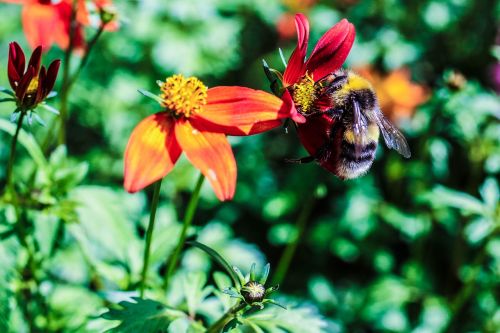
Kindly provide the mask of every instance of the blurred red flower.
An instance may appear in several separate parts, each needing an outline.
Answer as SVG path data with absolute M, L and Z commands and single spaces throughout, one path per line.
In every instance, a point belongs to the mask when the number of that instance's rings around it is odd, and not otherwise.
M 41 45 L 44 51 L 48 50 L 54 43 L 64 50 L 69 47 L 72 12 L 72 0 L 62 0 L 58 1 L 44 0 L 0 0 L 0 2 L 17 3 L 22 5 L 22 19 L 23 29 L 27 40 L 31 47 L 34 48 Z M 84 30 L 84 26 L 89 25 L 90 21 L 89 14 L 85 0 L 77 0 L 76 11 L 76 23 L 74 28 L 73 43 L 73 47 L 77 50 L 81 50 L 85 48 Z M 111 6 L 111 0 L 95 0 L 94 5 L 99 9 Z M 110 24 L 110 29 L 116 29 L 116 23 Z
M 189 161 L 202 172 L 209 181 L 217 197 L 221 200 L 231 199 L 234 195 L 236 183 L 236 163 L 226 135 L 249 135 L 259 133 L 281 125 L 281 119 L 296 116 L 296 111 L 291 100 L 284 102 L 277 97 L 266 92 L 238 86 L 221 86 L 208 89 L 201 81 L 193 77 L 187 79 L 180 75 L 174 75 L 160 85 L 162 93 L 158 99 L 165 111 L 154 114 L 141 121 L 132 132 L 125 153 L 124 188 L 130 192 L 136 192 L 167 175 L 172 169 L 183 150 Z
M 41 61 L 42 47 L 38 46 L 33 52 L 26 68 L 25 63 L 25 55 L 22 49 L 16 42 L 12 42 L 9 47 L 8 68 L 8 79 L 16 97 L 18 107 L 25 110 L 29 110 L 35 108 L 38 104 L 44 100 L 51 91 L 54 86 L 60 65 L 60 60 L 55 60 L 49 65 L 48 70 L 43 66 L 41 66 Z

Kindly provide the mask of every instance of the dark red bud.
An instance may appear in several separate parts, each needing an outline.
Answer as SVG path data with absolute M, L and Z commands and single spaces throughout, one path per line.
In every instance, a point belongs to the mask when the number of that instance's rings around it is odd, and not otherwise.
M 9 59 L 13 64 L 19 76 L 20 76 L 24 73 L 25 67 L 25 56 L 23 51 L 19 45 L 19 44 L 15 42 L 11 42 L 9 46 Z
M 42 46 L 38 46 L 33 52 L 30 58 L 30 60 L 28 64 L 28 67 L 32 66 L 34 69 L 34 71 L 35 77 L 38 73 L 40 68 L 42 51 Z
M 47 76 L 45 80 L 46 81 L 40 81 L 43 82 L 45 97 L 48 95 L 53 88 L 55 83 L 60 66 L 61 62 L 60 60 L 54 60 L 50 65 L 47 72 Z

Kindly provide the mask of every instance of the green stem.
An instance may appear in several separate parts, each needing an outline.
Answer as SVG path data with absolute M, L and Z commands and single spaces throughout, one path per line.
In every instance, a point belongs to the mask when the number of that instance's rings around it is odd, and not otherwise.
M 197 206 L 200 192 L 204 179 L 203 174 L 200 174 L 193 192 L 187 207 L 186 212 L 184 217 L 183 226 L 177 245 L 172 255 L 169 260 L 163 286 L 165 290 L 167 289 L 171 275 L 172 275 L 177 265 L 179 258 L 179 256 L 185 243 L 187 232 L 192 222 Z
M 207 329 L 206 333 L 220 333 L 221 331 L 228 322 L 233 319 L 238 312 L 243 309 L 247 306 L 247 304 L 243 302 L 239 302 L 241 303 L 238 303 L 232 307 L 219 319 Z
M 11 142 L 11 145 L 9 158 L 7 166 L 6 175 L 6 189 L 9 189 L 11 186 L 12 178 L 12 174 L 15 156 L 15 153 L 17 145 L 18 137 L 20 132 L 25 115 L 25 111 L 23 109 L 20 113 L 19 120 L 18 118 L 16 130 Z
M 70 76 L 70 68 L 71 58 L 74 47 L 74 39 L 77 23 L 76 18 L 77 4 L 77 0 L 72 0 L 72 7 L 70 23 L 69 40 L 69 44 L 65 54 L 63 65 L 63 80 L 60 93 L 61 97 L 60 115 L 59 120 L 60 125 L 58 139 L 58 144 L 65 144 L 66 140 L 66 124 L 68 109 L 68 99 L 70 87 L 69 88 Z M 49 138 L 49 142 L 47 145 L 51 144 Z
M 101 23 L 97 31 L 91 40 L 88 42 L 87 46 L 87 50 L 82 59 L 78 67 L 68 83 L 68 90 L 69 90 L 78 78 L 81 72 L 88 62 L 90 54 L 98 40 L 102 34 L 106 25 L 106 23 Z
M 291 262 L 293 258 L 296 251 L 298 245 L 302 239 L 308 220 L 315 202 L 315 195 L 310 195 L 307 199 L 303 206 L 301 211 L 297 219 L 296 224 L 297 235 L 293 241 L 287 245 L 280 259 L 276 270 L 272 280 L 272 284 L 281 284 L 283 281 L 288 271 Z
M 149 262 L 152 238 L 155 221 L 156 213 L 159 201 L 162 178 L 154 184 L 154 190 L 151 208 L 149 223 L 147 229 L 145 243 L 145 247 L 143 261 L 143 267 L 141 275 L 140 288 L 140 297 L 143 298 L 146 284 L 148 268 L 149 268 Z

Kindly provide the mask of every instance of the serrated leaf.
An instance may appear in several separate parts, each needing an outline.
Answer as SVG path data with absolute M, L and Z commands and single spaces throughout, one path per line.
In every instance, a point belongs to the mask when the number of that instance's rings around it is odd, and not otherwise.
M 234 318 L 228 322 L 224 327 L 222 331 L 222 333 L 226 333 L 240 325 L 241 325 L 241 322 L 237 319 L 239 318 Z
M 176 319 L 185 316 L 183 312 L 170 308 L 159 302 L 152 300 L 133 297 L 134 302 L 124 301 L 119 303 L 122 309 L 111 309 L 100 317 L 109 320 L 115 320 L 120 321 L 119 325 L 106 332 L 121 333 L 152 332 L 159 333 L 166 333 L 170 324 Z

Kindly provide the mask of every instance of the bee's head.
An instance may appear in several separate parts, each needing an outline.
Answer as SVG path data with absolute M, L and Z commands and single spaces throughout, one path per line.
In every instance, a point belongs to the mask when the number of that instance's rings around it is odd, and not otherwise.
M 325 86 L 325 91 L 331 95 L 335 107 L 339 107 L 347 111 L 352 108 L 352 101 L 356 100 L 359 104 L 362 110 L 371 110 L 376 107 L 377 103 L 376 96 L 370 83 L 362 77 L 351 71 L 339 70 L 334 73 L 328 75 L 321 80 L 323 88 Z

